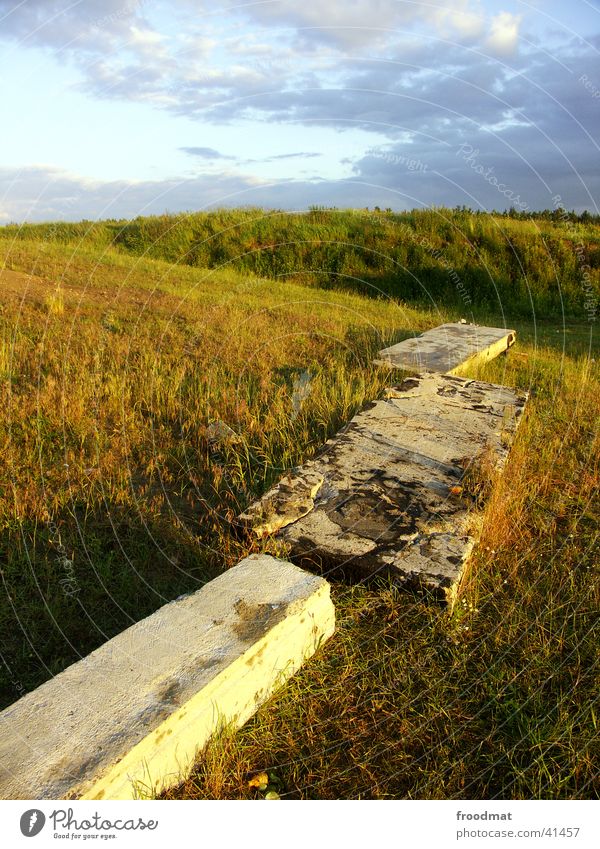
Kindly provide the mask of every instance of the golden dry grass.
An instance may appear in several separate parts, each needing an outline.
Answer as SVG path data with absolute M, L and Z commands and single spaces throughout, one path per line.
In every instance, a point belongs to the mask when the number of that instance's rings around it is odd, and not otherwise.
M 40 242 L 0 240 L 0 253 L 11 273 L 0 275 L 0 446 L 4 460 L 0 480 L 3 700 L 8 703 L 179 593 L 192 590 L 249 552 L 231 533 L 228 521 L 283 470 L 310 456 L 363 402 L 377 396 L 387 377 L 369 366 L 373 351 L 411 332 L 458 317 L 453 309 L 419 309 L 399 302 L 220 271 L 180 267 L 83 245 L 75 247 Z M 247 782 L 255 772 L 268 771 L 272 787 L 289 798 L 597 797 L 598 793 L 598 423 L 600 384 L 587 326 L 520 322 L 517 348 L 473 375 L 533 391 L 529 409 L 503 477 L 495 484 L 481 520 L 482 539 L 452 617 L 424 598 L 400 593 L 392 587 L 333 586 L 339 624 L 336 636 L 241 732 L 215 741 L 199 761 L 194 775 L 170 796 L 186 798 L 261 797 Z M 214 420 L 227 422 L 240 440 L 211 449 L 206 428 Z M 307 370 L 312 374 L 311 392 L 298 414 L 293 402 L 293 377 Z M 502 318 L 480 316 L 492 325 Z

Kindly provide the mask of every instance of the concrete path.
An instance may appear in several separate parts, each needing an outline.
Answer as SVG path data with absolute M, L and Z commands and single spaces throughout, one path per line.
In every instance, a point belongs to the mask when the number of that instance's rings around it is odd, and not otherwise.
M 508 350 L 515 340 L 517 332 L 503 328 L 486 327 L 463 323 L 447 323 L 380 351 L 374 363 L 408 371 L 446 373 L 453 374 L 468 365 L 472 365 L 476 362 L 485 362 Z
M 526 401 L 525 395 L 501 386 L 451 376 L 432 374 L 407 379 L 399 388 L 387 390 L 387 398 L 374 403 L 354 417 L 342 431 L 326 443 L 320 455 L 283 480 L 238 519 L 260 537 L 272 534 L 290 545 L 290 557 L 303 567 L 361 577 L 387 573 L 399 582 L 424 586 L 452 599 L 475 539 L 470 531 L 472 500 L 465 480 L 486 479 L 504 463 Z

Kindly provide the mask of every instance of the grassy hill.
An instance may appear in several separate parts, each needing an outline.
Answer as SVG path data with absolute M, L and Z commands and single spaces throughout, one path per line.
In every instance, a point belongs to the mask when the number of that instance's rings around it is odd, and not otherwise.
M 77 250 L 88 245 L 100 252 L 112 247 L 124 253 L 202 268 L 226 268 L 274 279 L 300 279 L 323 288 L 350 290 L 371 297 L 385 296 L 424 304 L 427 308 L 440 301 L 464 310 L 510 311 L 512 315 L 566 315 L 583 317 L 590 294 L 600 295 L 600 219 L 554 212 L 533 217 L 477 214 L 464 210 L 439 209 L 398 213 L 363 210 L 334 210 L 314 209 L 305 214 L 246 209 L 140 218 L 130 221 L 63 223 L 4 227 L 4 237 L 67 244 Z
M 167 601 L 198 586 L 251 551 L 231 534 L 229 520 L 284 470 L 307 458 L 366 401 L 375 398 L 390 378 L 369 364 L 375 351 L 415 332 L 463 316 L 518 329 L 518 347 L 474 376 L 532 390 L 532 401 L 506 470 L 481 518 L 483 535 L 469 583 L 454 614 L 390 587 L 334 586 L 339 628 L 332 642 L 240 734 L 214 744 L 177 796 L 247 796 L 247 773 L 267 767 L 283 792 L 293 797 L 588 797 L 600 794 L 596 764 L 600 738 L 597 716 L 598 494 L 600 480 L 598 351 L 581 271 L 597 286 L 600 227 L 593 221 L 525 221 L 460 212 L 390 214 L 316 210 L 304 216 L 246 210 L 120 222 L 34 225 L 0 228 L 0 447 L 0 524 L 2 593 L 0 597 L 1 691 L 4 706 Z M 210 423 L 226 422 L 236 436 L 216 446 L 210 439 Z

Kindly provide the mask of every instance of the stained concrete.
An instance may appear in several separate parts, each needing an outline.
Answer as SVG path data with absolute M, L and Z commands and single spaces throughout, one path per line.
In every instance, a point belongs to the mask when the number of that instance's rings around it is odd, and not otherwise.
M 277 688 L 334 632 L 334 611 L 327 582 L 288 563 L 265 555 L 253 555 L 193 594 L 174 601 L 122 633 L 0 713 L 0 798 L 7 799 L 125 799 L 153 794 L 185 777 L 197 753 L 224 721 L 240 727 Z
M 515 341 L 516 331 L 503 328 L 496 328 L 458 322 L 445 324 L 408 339 L 380 351 L 375 363 L 379 365 L 419 372 L 433 372 L 455 374 L 465 367 L 470 366 L 477 362 L 483 363 L 508 350 Z
M 501 386 L 447 375 L 430 374 L 406 379 L 400 386 L 387 390 L 385 397 L 362 410 L 337 436 L 327 442 L 319 456 L 296 470 L 246 511 L 239 519 L 261 537 L 271 533 L 289 545 L 291 558 L 305 567 L 363 577 L 387 573 L 398 582 L 429 588 L 452 600 L 473 545 L 472 510 L 477 481 L 485 482 L 503 465 L 526 403 L 526 395 Z M 299 516 L 293 493 L 312 492 Z M 320 481 L 316 492 L 310 486 Z
M 275 533 L 284 527 L 308 514 L 314 508 L 314 499 L 324 480 L 322 475 L 307 470 L 301 477 L 291 475 L 280 480 L 277 485 L 267 492 L 260 501 L 251 506 L 248 511 L 240 516 L 239 520 L 259 538 Z

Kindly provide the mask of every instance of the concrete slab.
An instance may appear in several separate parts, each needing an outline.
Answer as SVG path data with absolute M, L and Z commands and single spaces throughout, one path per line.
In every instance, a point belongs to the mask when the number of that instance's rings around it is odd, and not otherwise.
M 424 586 L 452 600 L 475 540 L 470 532 L 473 497 L 469 493 L 478 477 L 485 479 L 503 465 L 525 405 L 526 396 L 509 388 L 447 375 L 431 374 L 409 378 L 358 414 L 339 434 L 327 442 L 319 456 L 291 474 L 239 517 L 240 523 L 261 538 L 275 528 L 275 537 L 289 544 L 291 558 L 306 568 L 361 577 L 387 573 L 400 583 Z M 321 484 L 303 503 L 303 515 L 298 516 L 293 498 L 288 503 L 288 493 L 308 492 L 316 480 Z
M 431 372 L 455 374 L 468 365 L 486 362 L 504 352 L 513 345 L 516 338 L 516 331 L 503 328 L 495 328 L 463 323 L 447 323 L 380 351 L 374 364 L 418 372 Z
M 334 611 L 327 582 L 290 564 L 265 555 L 254 554 L 195 593 L 176 600 L 125 631 L 0 714 L 0 798 L 53 799 L 124 799 L 153 794 L 185 777 L 197 753 L 224 721 L 240 727 L 276 689 L 282 685 L 334 630 Z

